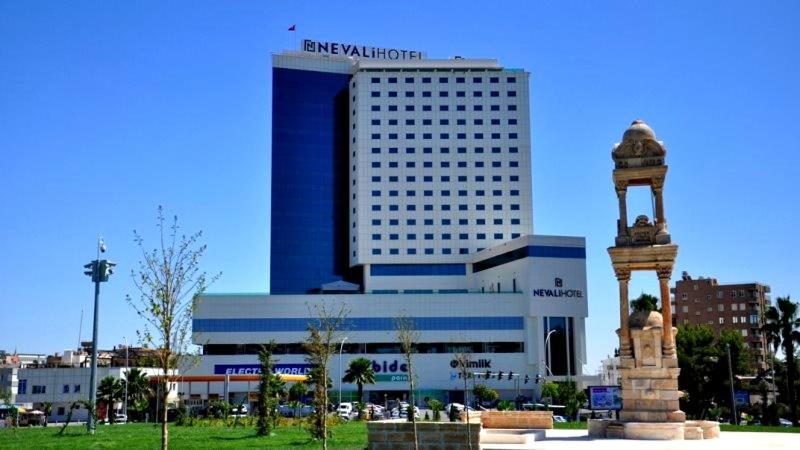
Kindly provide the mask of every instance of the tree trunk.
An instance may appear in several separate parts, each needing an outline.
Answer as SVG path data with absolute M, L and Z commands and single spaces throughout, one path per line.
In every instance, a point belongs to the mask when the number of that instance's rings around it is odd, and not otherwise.
M 786 341 L 788 343 L 785 347 L 787 367 L 787 372 L 788 390 L 790 406 L 790 415 L 793 426 L 797 426 L 797 401 L 795 389 L 795 379 L 796 375 L 795 370 L 794 345 L 789 335 L 790 339 Z
M 161 431 L 162 429 L 161 448 L 163 450 L 168 450 L 168 425 L 167 421 L 168 411 L 168 406 L 167 401 L 169 389 L 169 382 L 166 382 L 162 394 L 162 398 L 161 409 L 162 420 Z

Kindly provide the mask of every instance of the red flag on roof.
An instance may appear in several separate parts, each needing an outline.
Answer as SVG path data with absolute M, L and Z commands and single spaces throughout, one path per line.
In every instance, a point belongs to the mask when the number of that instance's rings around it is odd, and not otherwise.
M 293 24 L 288 28 L 288 31 L 296 31 L 296 26 L 297 25 Z

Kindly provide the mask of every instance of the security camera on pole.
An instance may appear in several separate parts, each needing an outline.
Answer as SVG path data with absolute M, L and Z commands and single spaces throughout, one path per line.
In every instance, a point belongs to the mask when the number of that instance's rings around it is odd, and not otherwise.
M 99 300 L 100 282 L 107 282 L 116 264 L 108 260 L 100 260 L 100 253 L 105 253 L 107 247 L 100 236 L 97 243 L 97 259 L 83 266 L 88 270 L 83 273 L 90 276 L 95 284 L 94 309 L 92 346 L 91 368 L 90 377 L 90 402 L 94 409 L 96 415 L 96 378 L 97 360 Z M 96 426 L 95 417 L 90 413 L 87 423 L 88 430 L 90 434 L 94 434 Z

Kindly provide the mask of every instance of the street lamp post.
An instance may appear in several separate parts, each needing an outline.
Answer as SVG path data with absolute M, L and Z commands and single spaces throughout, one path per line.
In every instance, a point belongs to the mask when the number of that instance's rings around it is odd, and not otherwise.
M 546 371 L 547 369 L 546 375 L 548 372 L 550 376 L 553 376 L 552 370 L 550 369 L 551 357 L 550 338 L 552 334 L 558 331 L 557 329 L 552 329 L 554 330 L 550 330 L 546 336 L 544 345 L 546 349 L 547 355 L 545 365 Z
M 342 371 L 342 356 L 343 346 L 345 342 L 348 338 L 346 335 L 342 340 L 340 345 L 339 360 L 339 390 L 338 401 L 340 405 L 342 402 L 342 376 L 343 378 Z
M 128 403 L 128 378 L 129 370 L 128 349 L 128 345 L 127 338 L 123 337 L 124 342 L 125 346 L 125 387 L 124 408 L 124 412 L 127 421 Z
M 97 258 L 84 266 L 87 270 L 83 274 L 90 276 L 95 285 L 94 308 L 92 348 L 92 358 L 90 376 L 90 402 L 96 413 L 97 352 L 98 340 L 99 308 L 99 304 L 100 282 L 107 282 L 110 275 L 113 274 L 113 268 L 116 264 L 108 260 L 100 260 L 100 253 L 106 252 L 106 245 L 100 236 L 97 242 Z M 90 413 L 87 423 L 87 427 L 90 434 L 94 434 L 96 426 L 95 418 Z

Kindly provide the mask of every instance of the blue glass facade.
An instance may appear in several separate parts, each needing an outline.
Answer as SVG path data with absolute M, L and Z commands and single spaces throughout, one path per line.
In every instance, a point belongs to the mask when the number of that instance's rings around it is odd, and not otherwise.
M 581 247 L 545 246 L 538 246 L 534 245 L 519 248 L 478 262 L 474 263 L 473 268 L 474 273 L 489 269 L 521 259 L 528 257 L 586 259 L 585 248 Z
M 272 186 L 270 291 L 274 294 L 300 294 L 316 292 L 322 284 L 344 279 L 362 285 L 359 275 L 349 269 L 348 252 L 348 83 L 351 75 L 335 73 L 279 68 L 273 69 L 272 136 Z
M 230 318 L 228 319 L 193 319 L 192 332 L 305 332 L 311 319 L 305 318 Z M 497 316 L 495 317 L 416 317 L 408 318 L 412 321 L 414 329 L 419 331 L 464 330 L 524 330 L 524 318 L 517 316 Z M 395 317 L 369 317 L 367 318 L 347 318 L 339 329 L 357 331 L 391 331 L 396 330 Z

